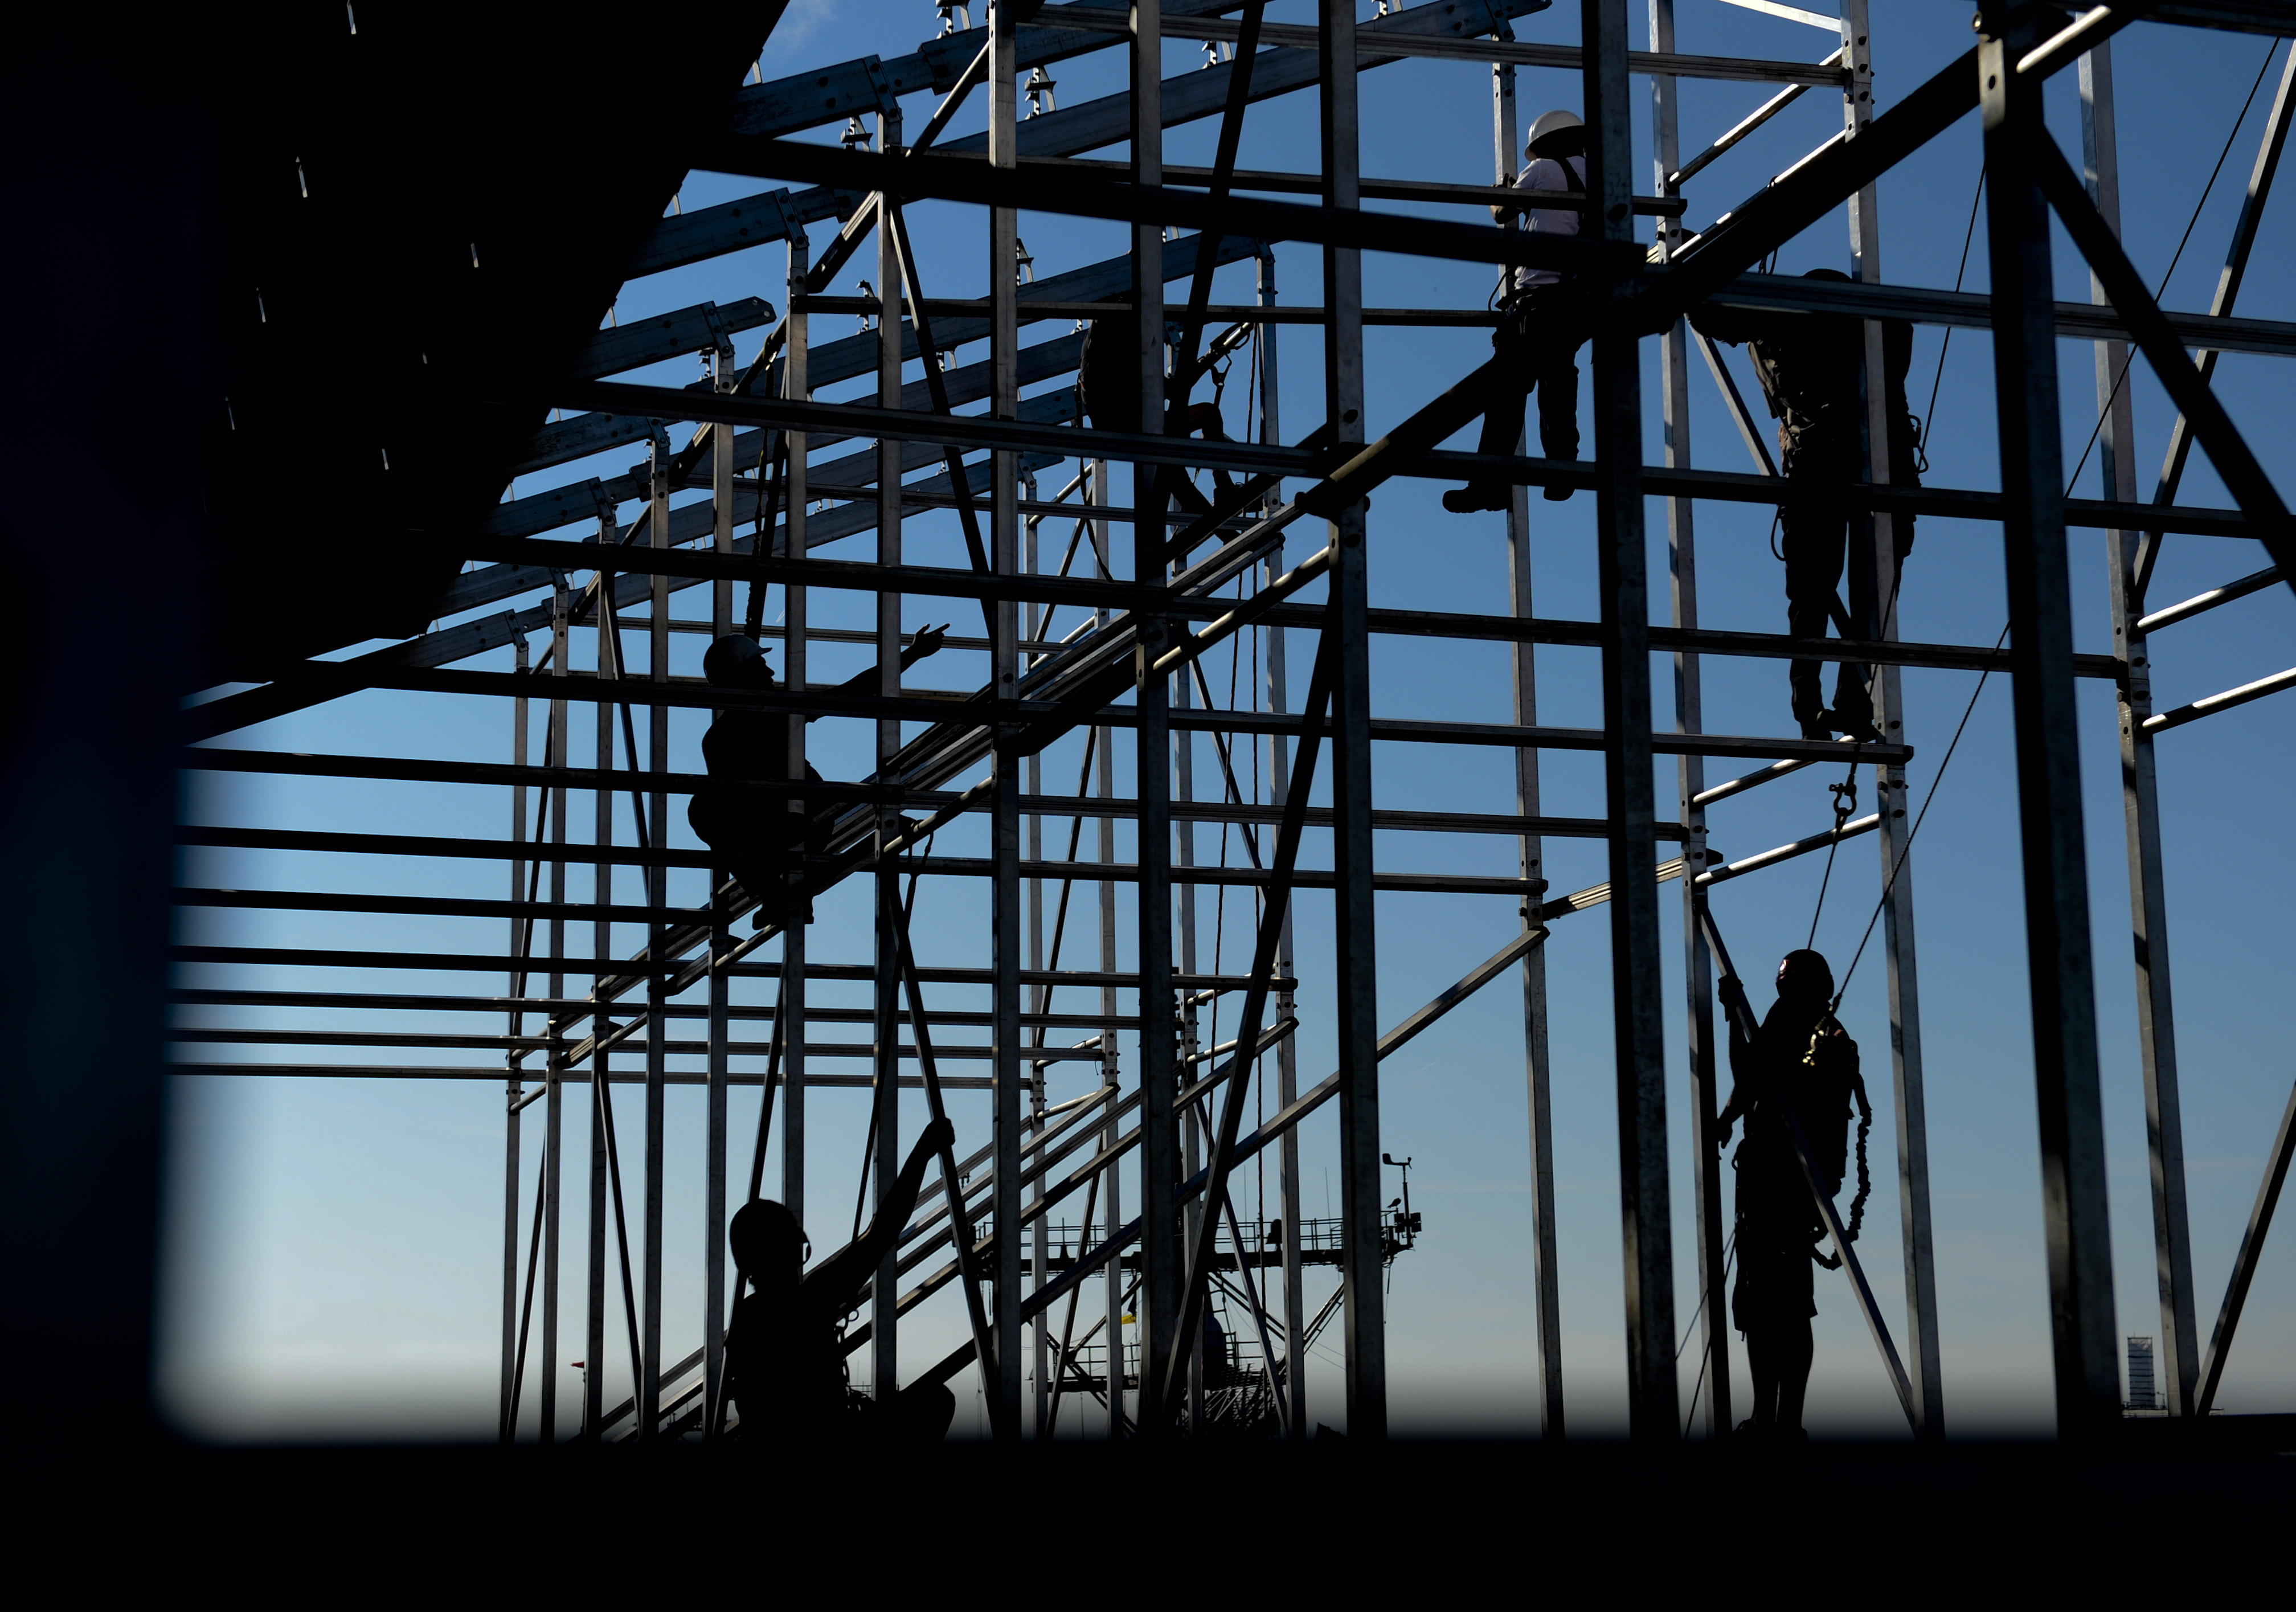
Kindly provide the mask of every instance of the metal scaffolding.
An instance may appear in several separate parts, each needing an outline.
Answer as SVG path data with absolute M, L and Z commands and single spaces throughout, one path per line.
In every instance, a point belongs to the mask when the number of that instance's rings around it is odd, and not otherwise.
M 998 1439 L 1051 1436 L 1064 1397 L 1097 1437 L 1313 1427 L 1304 1352 L 1327 1321 L 1342 1342 L 1349 1436 L 1387 1430 L 1383 1272 L 1411 1229 L 1383 1207 L 1380 1062 L 1503 976 L 1520 982 L 1530 1131 L 1536 1369 L 1546 1434 L 1563 1435 L 1546 950 L 1554 924 L 1608 902 L 1614 1002 L 1626 1340 L 1632 1428 L 1652 1444 L 1682 1437 L 1664 1046 L 1667 1018 L 1688 1027 L 1686 1085 L 1702 1139 L 1721 1101 L 1708 901 L 1713 885 L 1872 832 L 1880 867 L 1905 1303 L 1896 1336 L 1842 1238 L 1862 1308 L 1915 1435 L 1944 1430 L 1900 673 L 1906 667 L 2002 670 L 2014 695 L 2059 1428 L 2091 1436 L 2120 1410 L 2074 695 L 2077 676 L 2118 689 L 2165 1378 L 2172 1413 L 2204 1412 L 2292 1147 L 2284 1121 L 2273 1164 L 2204 1362 L 2187 1230 L 2153 741 L 2182 723 L 2291 685 L 2287 673 L 2174 711 L 2150 706 L 2149 634 L 2296 574 L 2296 534 L 2278 495 L 2208 389 L 2222 350 L 2296 355 L 2296 327 L 2237 317 L 2233 306 L 2296 101 L 2296 57 L 2283 74 L 2217 296 L 2206 317 L 2162 314 L 2120 253 L 2109 39 L 2132 20 L 2289 29 L 2260 6 L 2035 6 L 1986 0 L 1976 45 L 1877 115 L 1866 0 L 1844 0 L 1833 47 L 1815 62 L 1691 56 L 1675 51 L 1675 0 L 1646 0 L 1649 51 L 1630 48 L 1627 0 L 1580 0 L 1580 45 L 1519 39 L 1549 0 L 1322 1 L 1316 26 L 1269 22 L 1253 0 L 1136 0 L 1128 10 L 985 0 L 978 25 L 897 57 L 746 86 L 693 167 L 802 187 L 663 218 L 632 276 L 785 242 L 788 274 L 772 303 L 706 304 L 599 331 L 577 373 L 504 379 L 504 397 L 566 412 L 534 436 L 520 475 L 644 443 L 644 464 L 504 502 L 436 615 L 454 623 L 373 654 L 315 663 L 189 712 L 185 765 L 217 772 L 480 785 L 508 794 L 507 839 L 193 827 L 184 843 L 257 851 L 439 858 L 491 881 L 507 865 L 507 898 L 182 888 L 184 906 L 503 919 L 504 954 L 180 945 L 178 961 L 258 971 L 283 966 L 501 972 L 503 995 L 180 987 L 184 1005 L 339 1013 L 341 1029 L 183 1028 L 180 1043 L 470 1051 L 475 1066 L 205 1062 L 215 1072 L 505 1081 L 502 1437 L 563 1436 L 558 1401 L 566 1091 L 586 1086 L 592 1123 L 583 1266 L 584 1438 L 718 1438 L 729 1305 L 729 1088 L 761 1087 L 746 1194 L 758 1197 L 777 1130 L 783 1200 L 827 1233 L 849 1182 L 807 1199 L 808 1092 L 866 1088 L 873 1143 L 858 1190 L 881 1196 L 899 1172 L 902 1093 L 988 1092 L 985 1146 L 945 1157 L 846 1340 L 878 1395 L 979 1366 Z M 1366 308 L 1366 248 L 1573 276 L 1587 293 L 1594 454 L 1583 462 L 1442 449 L 1479 413 L 1496 360 L 1406 420 L 1365 390 L 1366 324 L 1489 325 L 1483 308 Z M 672 770 L 671 712 L 745 709 L 792 715 L 790 776 L 805 779 L 807 722 L 875 723 L 874 771 L 860 780 L 753 785 L 800 815 L 834 812 L 790 911 L 849 879 L 873 889 L 874 945 L 865 961 L 809 956 L 803 923 L 742 928 L 757 901 L 706 852 L 674 844 L 672 805 L 707 780 Z M 1690 396 L 1710 349 L 1685 312 L 1710 301 L 1865 320 L 1867 473 L 1860 486 L 1798 487 L 1731 394 L 1757 474 L 1693 468 Z M 1694 536 L 1701 503 L 1844 499 L 1865 514 L 1878 613 L 1838 641 L 1701 626 Z M 1392 476 L 1505 478 L 1506 614 L 1420 612 L 1373 604 L 1367 495 Z M 2000 492 L 1892 485 L 1882 320 L 1989 330 L 1996 349 Z M 1972 110 L 1982 113 L 1992 290 L 1982 296 L 1890 285 L 1881 266 L 1880 175 Z M 508 703 L 510 757 L 499 765 L 257 752 L 215 742 L 234 731 L 358 689 L 398 689 Z M 1361 171 L 1357 78 L 1384 67 L 1491 75 L 1492 186 L 1368 177 Z M 1899 638 L 1892 520 L 1922 512 L 1999 521 L 2011 579 L 2007 648 L 1910 643 Z M 1578 70 L 1589 135 L 1577 240 L 1428 217 L 1403 232 L 1374 202 L 1486 204 L 1516 179 L 1522 68 Z M 1880 742 L 1713 734 L 1705 728 L 1700 666 L 1710 655 L 1858 660 L 1872 667 Z M 1454 986 L 1392 1027 L 1377 1018 L 1382 891 L 1505 896 L 1521 932 Z M 1726 864 L 1707 848 L 1709 806 L 1792 772 L 1845 757 L 1871 767 L 1877 809 L 1863 821 Z M 1374 712 L 1374 645 L 1407 653 L 1407 640 L 1503 642 L 1514 682 L 1510 724 L 1384 718 Z M 707 1087 L 701 1348 L 665 1360 L 667 1088 Z M 1685 185 L 1795 98 L 1839 94 L 1840 132 L 1697 233 L 1685 226 Z M 1498 747 L 1514 758 L 1513 811 L 1401 812 L 1376 807 L 1378 744 Z M 1592 491 L 1601 618 L 1535 614 L 1533 486 Z M 1693 1195 L 1705 1428 L 1732 1426 L 1718 1155 L 1695 1148 Z M 1337 1069 L 1302 1084 L 1293 1036 L 1302 1011 L 1291 896 L 1332 892 Z M 2108 501 L 2062 495 L 2056 343 L 2094 338 Z M 2149 614 L 2144 591 L 2164 532 L 2260 538 L 2275 567 Z M 904 204 L 953 201 L 987 210 L 989 294 L 934 296 Z M 987 652 L 989 678 L 963 696 L 903 687 L 904 601 L 957 601 L 950 647 Z M 1086 429 L 1072 376 L 1084 325 L 1137 350 L 1142 431 Z M 1378 835 L 1398 830 L 1505 837 L 1519 847 L 1516 876 L 1406 873 L 1379 867 Z M 1317 171 L 1272 175 L 1235 167 L 1249 109 L 1288 93 L 1321 109 Z M 986 880 L 989 940 L 955 959 L 913 951 L 909 923 L 921 881 Z M 777 639 L 785 676 L 769 693 L 671 674 L 673 634 Z M 2064 535 L 2103 529 L 2111 560 L 2113 652 L 2074 653 Z M 1126 253 L 1039 273 L 1017 233 L 1021 209 L 1128 226 Z M 1312 432 L 1281 425 L 1274 348 L 1285 324 L 1316 324 L 1325 351 L 1323 418 Z M 2121 374 L 2140 348 L 2183 413 L 2148 502 Z M 1536 649 L 1599 653 L 1599 728 L 1543 724 Z M 1236 439 L 1189 433 L 1210 335 L 1246 355 L 1245 428 Z M 1767 254 L 1847 203 L 1852 284 L 1755 272 Z M 1685 159 L 1684 78 L 1783 87 Z M 1299 1124 L 1329 1104 L 1338 1116 L 1336 1216 L 1311 1221 L 1302 1206 Z M 900 1322 L 945 1289 L 964 1292 L 973 1326 L 944 1358 L 904 1362 Z M 1603 757 L 1599 818 L 1547 815 L 1539 758 L 1549 750 Z M 1106 48 L 1129 54 L 1125 93 L 1051 107 L 1051 62 Z M 1201 906 L 1252 903 L 1256 944 L 1248 966 L 1203 957 Z M 1550 838 L 1603 841 L 1609 878 L 1556 896 L 1542 874 Z M 2085 178 L 2040 123 L 2050 75 L 2078 69 Z M 2056 303 L 2049 279 L 2053 211 L 2093 268 L 2093 307 Z M 953 510 L 968 567 L 905 559 L 904 521 Z M 808 682 L 809 644 L 874 648 L 870 691 Z M 1660 887 L 1677 880 L 1685 919 L 1686 999 L 1668 1000 Z M 1644 511 L 1661 500 L 1671 569 L 1664 625 L 1653 620 Z M 2175 502 L 2191 444 L 2215 463 L 2237 508 Z M 1274 1149 L 1280 1227 L 1239 1201 L 1236 1172 Z M 409 1011 L 501 1017 L 467 1035 L 364 1028 Z M 874 633 L 813 626 L 816 590 L 866 594 Z M 1168 165 L 1164 131 L 1219 119 L 1210 168 Z M 1642 342 L 1658 343 L 1662 462 L 1644 455 Z M 1322 255 L 1319 307 L 1282 304 L 1283 255 Z M 707 381 L 692 389 L 610 377 L 701 352 Z M 1256 300 L 1216 306 L 1215 270 L 1255 264 Z M 935 832 L 965 820 L 988 827 L 980 855 L 935 851 Z M 1671 657 L 1676 724 L 1652 722 L 1654 655 Z M 639 1086 L 641 1142 L 626 1160 L 615 1086 Z M 524 1191 L 521 1115 L 539 1101 L 542 1168 Z M 1656 173 L 1637 194 L 1632 126 L 1647 104 Z M 1236 655 L 1244 703 L 1217 699 L 1206 658 Z M 627 1347 L 631 1403 L 604 1404 L 603 1362 Z M 1100 1084 L 1052 1101 L 1048 1067 L 1090 1065 Z M 1163 41 L 1202 41 L 1211 60 L 1164 78 Z M 874 240 L 865 298 L 826 294 Z M 943 137 L 962 106 L 987 106 L 986 136 Z M 1677 814 L 1662 821 L 1655 758 L 1675 757 Z M 820 392 L 874 374 L 874 402 L 824 403 Z M 1303 835 L 1327 831 L 1328 868 L 1300 863 Z M 1226 1315 L 1224 1358 L 1207 1358 L 1207 1308 Z M 455 664 L 515 644 L 515 671 Z M 685 590 L 708 584 L 708 619 L 676 614 Z M 592 765 L 575 765 L 574 727 L 590 707 Z M 824 338 L 816 315 L 863 320 L 859 333 Z M 1217 865 L 1199 861 L 1195 827 L 1218 825 Z M 1117 827 L 1135 825 L 1135 859 L 1119 860 Z

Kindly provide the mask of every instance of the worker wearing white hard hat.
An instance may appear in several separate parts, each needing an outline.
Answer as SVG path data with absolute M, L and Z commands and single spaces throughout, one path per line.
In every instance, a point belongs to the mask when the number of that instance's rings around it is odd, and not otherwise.
M 1546 457 L 1574 461 L 1578 455 L 1577 347 L 1586 339 L 1583 316 L 1557 271 L 1517 266 L 1493 341 L 1500 366 L 1499 389 L 1486 412 L 1478 453 L 1508 456 L 1521 451 L 1527 397 L 1538 393 L 1541 446 Z M 1503 225 L 1518 218 L 1528 233 L 1575 237 L 1580 233 L 1587 176 L 1584 120 L 1566 109 L 1547 110 L 1533 122 L 1525 149 L 1525 161 L 1513 187 L 1525 200 L 1492 206 L 1493 220 Z M 1507 509 L 1513 498 L 1511 483 L 1480 479 L 1443 495 L 1444 506 L 1454 512 Z M 1557 502 L 1571 496 L 1570 487 L 1548 486 L 1545 496 Z M 1554 196 L 1549 204 L 1533 204 L 1532 196 Z

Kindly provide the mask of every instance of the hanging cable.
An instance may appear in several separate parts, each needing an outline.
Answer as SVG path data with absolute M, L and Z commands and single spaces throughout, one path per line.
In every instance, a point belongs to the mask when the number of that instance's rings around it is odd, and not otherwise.
M 1941 345 L 1931 397 L 1923 421 L 1917 448 L 1926 469 L 1926 442 L 1933 420 L 1947 354 L 1954 328 L 1948 325 Z M 1981 168 L 1976 192 L 1973 198 L 1962 254 L 1954 289 L 1957 294 L 1962 288 L 1973 239 L 1974 228 L 1984 192 L 1985 176 Z
M 1829 1011 L 1837 1011 L 1881 914 L 1891 895 L 1898 876 L 1939 790 L 1959 741 L 1990 675 L 1989 667 L 1981 675 L 1940 764 L 1937 774 L 1885 882 L 1883 891 L 1848 968 L 1844 972 Z M 1994 648 L 1997 653 L 2008 636 L 2009 626 L 2005 623 Z
M 1817 929 L 1830 883 L 1831 871 L 1841 840 L 1842 829 L 1856 808 L 1857 799 L 1856 749 L 1862 749 L 1862 744 L 1854 748 L 1848 773 L 1843 782 L 1827 786 L 1834 799 L 1834 831 L 1828 846 L 1828 854 L 1805 949 L 1814 949 Z
M 2152 298 L 2157 304 L 2162 298 L 2238 135 L 2280 43 L 2276 37 L 2269 42 L 2266 57 L 2191 216 L 2176 250 Z M 2133 347 L 2123 354 L 2121 365 L 2079 459 L 2068 480 L 2066 494 L 2069 497 L 2100 437 L 2102 428 L 2120 394 L 2136 355 Z

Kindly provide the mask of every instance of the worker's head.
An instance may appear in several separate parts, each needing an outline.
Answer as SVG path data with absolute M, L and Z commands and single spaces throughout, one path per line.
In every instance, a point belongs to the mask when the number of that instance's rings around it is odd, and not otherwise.
M 772 686 L 775 680 L 764 650 L 756 640 L 743 634 L 729 634 L 716 640 L 705 654 L 703 667 L 706 681 L 713 687 L 741 689 L 764 689 Z
M 1803 949 L 1789 953 L 1783 959 L 1776 976 L 1776 992 L 1781 1001 L 1824 1002 L 1832 998 L 1835 984 L 1826 960 L 1816 951 Z
M 729 1245 L 740 1269 L 758 1289 L 794 1285 L 801 1278 L 810 1250 L 809 1240 L 791 1210 L 778 1201 L 759 1199 L 750 1202 L 734 1215 L 728 1229 Z
M 1842 271 L 1829 267 L 1820 267 L 1808 270 L 1800 277 L 1846 282 L 1850 282 L 1850 276 Z
M 1542 114 L 1532 125 L 1525 149 L 1527 157 L 1558 160 L 1584 154 L 1587 148 L 1583 121 L 1578 114 L 1558 108 Z

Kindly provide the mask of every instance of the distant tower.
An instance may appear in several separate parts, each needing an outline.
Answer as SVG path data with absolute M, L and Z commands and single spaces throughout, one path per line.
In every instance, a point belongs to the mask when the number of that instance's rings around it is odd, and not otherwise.
M 2127 1338 L 2128 1378 L 2128 1408 L 2135 1410 L 2152 1410 L 2158 1407 L 2154 1372 L 2154 1341 L 2152 1338 L 2131 1336 Z

